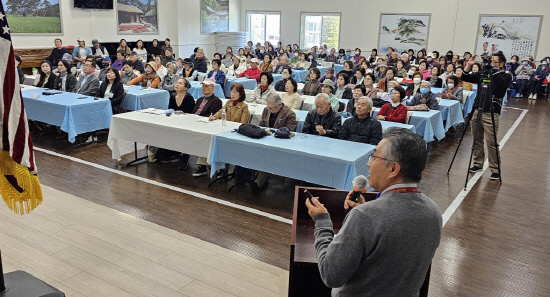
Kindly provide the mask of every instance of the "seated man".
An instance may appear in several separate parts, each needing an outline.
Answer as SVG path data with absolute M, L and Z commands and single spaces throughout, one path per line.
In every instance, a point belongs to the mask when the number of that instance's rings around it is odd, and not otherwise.
M 214 95 L 214 91 L 216 83 L 213 79 L 207 77 L 202 83 L 202 92 L 204 96 L 198 99 L 195 105 L 193 112 L 194 114 L 205 117 L 215 114 L 222 108 L 222 101 L 218 97 Z M 207 165 L 207 159 L 203 157 L 198 157 L 197 163 L 199 166 L 198 170 L 193 174 L 194 177 L 198 177 L 203 176 L 208 174 Z M 185 159 L 185 155 L 181 157 Z
M 259 81 L 260 83 L 260 76 L 262 72 L 262 70 L 258 68 L 258 59 L 253 57 L 250 61 L 250 68 L 249 68 L 240 74 L 239 77 L 245 77 L 251 79 L 256 79 L 258 83 Z
M 73 60 L 77 61 L 77 68 L 80 69 L 85 61 L 87 57 L 87 56 L 92 55 L 92 51 L 91 48 L 85 46 L 85 42 L 84 39 L 80 38 L 76 41 L 78 41 L 78 46 L 74 48 L 72 56 Z
M 407 106 L 415 106 L 421 104 L 426 104 L 430 110 L 438 110 L 438 102 L 436 96 L 436 95 L 431 92 L 431 86 L 429 81 L 422 81 L 421 84 L 420 88 L 420 92 L 416 94 L 410 102 L 407 102 Z
M 341 117 L 339 113 L 332 109 L 330 98 L 326 93 L 319 93 L 315 99 L 315 108 L 308 113 L 305 120 L 302 133 L 308 134 L 312 134 L 330 137 L 331 138 L 337 138 L 341 125 Z
M 100 86 L 98 78 L 94 74 L 96 69 L 96 65 L 94 61 L 86 60 L 82 66 L 82 71 L 83 75 L 78 81 L 76 85 L 76 93 L 82 94 L 88 96 L 95 96 Z
M 264 108 L 259 126 L 272 128 L 274 129 L 278 129 L 282 127 L 286 127 L 292 131 L 296 130 L 297 123 L 296 114 L 289 107 L 284 105 L 280 96 L 276 94 L 270 94 L 266 99 L 267 107 Z M 252 194 L 256 195 L 267 188 L 269 173 L 263 172 L 259 172 L 255 181 L 249 181 L 248 185 Z
M 139 60 L 139 56 L 138 56 L 137 52 L 133 51 L 128 55 L 128 60 L 129 60 L 133 63 L 132 65 L 133 69 L 138 71 L 138 72 L 143 74 L 145 71 L 143 63 Z
M 372 118 L 370 115 L 372 108 L 372 100 L 367 97 L 360 97 L 355 103 L 355 115 L 344 122 L 338 136 L 339 139 L 376 145 L 379 143 L 382 138 L 382 127 L 380 122 Z
M 286 67 L 291 67 L 286 65 L 289 65 L 289 62 L 287 57 L 283 55 L 279 58 L 280 60 L 279 64 L 277 66 L 273 72 L 274 73 L 278 74 L 282 74 L 282 70 Z
M 106 74 L 111 65 L 111 59 L 108 57 L 106 57 L 101 60 L 102 65 L 101 69 L 98 75 L 98 79 L 101 83 L 102 82 L 106 79 Z
M 326 79 L 329 79 L 333 81 L 333 85 L 336 85 L 337 81 L 337 77 L 334 74 L 334 69 L 332 68 L 327 68 L 324 75 L 319 79 L 319 82 L 323 83 Z
M 192 59 L 193 67 L 194 69 L 199 72 L 203 73 L 207 73 L 207 64 L 206 60 L 204 56 L 204 52 L 202 48 L 198 48 L 196 52 L 195 51 L 195 56 L 193 60 Z
M 408 129 L 392 127 L 386 130 L 384 138 L 370 155 L 368 163 L 370 184 L 381 195 L 376 199 L 365 204 L 364 196 L 360 196 L 358 204 L 350 200 L 351 191 L 345 200 L 344 209 L 351 209 L 336 237 L 328 211 L 323 205 L 323 197 L 306 199 L 309 214 L 315 222 L 315 245 L 320 275 L 325 285 L 332 288 L 332 296 L 418 296 L 436 250 L 440 243 L 442 227 L 442 215 L 437 205 L 426 195 L 419 192 L 418 187 L 428 155 L 425 141 L 418 135 Z
M 92 48 L 92 53 L 96 60 L 96 64 L 97 62 L 98 64 L 97 60 L 99 60 L 106 57 L 109 57 L 109 54 L 107 50 L 104 46 L 101 46 L 97 39 L 93 39 L 92 42 L 93 47 Z
M 137 74 L 134 72 L 133 67 L 133 63 L 130 61 L 125 61 L 123 64 L 122 70 L 120 74 L 122 84 L 125 85 L 132 80 L 137 77 Z

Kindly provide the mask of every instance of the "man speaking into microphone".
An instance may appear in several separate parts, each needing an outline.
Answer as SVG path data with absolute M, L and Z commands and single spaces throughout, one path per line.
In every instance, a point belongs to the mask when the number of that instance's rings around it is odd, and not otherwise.
M 368 163 L 370 186 L 380 193 L 376 200 L 366 202 L 362 195 L 357 203 L 350 201 L 351 191 L 345 201 L 344 208 L 351 208 L 339 232 L 335 235 L 330 217 L 326 209 L 317 198 L 305 199 L 309 214 L 315 222 L 315 245 L 320 273 L 324 283 L 333 289 L 332 296 L 418 296 L 430 264 L 441 239 L 442 220 L 441 213 L 437 205 L 428 197 L 419 191 L 417 184 L 420 180 L 427 158 L 426 143 L 421 137 L 407 129 L 401 128 L 390 128 L 385 131 L 384 137 L 370 156 Z

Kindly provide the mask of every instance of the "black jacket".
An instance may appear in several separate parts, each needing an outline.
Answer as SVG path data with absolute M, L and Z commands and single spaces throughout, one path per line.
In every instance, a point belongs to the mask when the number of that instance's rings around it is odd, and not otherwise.
M 203 116 L 207 117 L 216 113 L 222 108 L 222 101 L 217 97 L 213 94 L 209 98 L 207 103 L 206 103 L 199 116 Z M 205 97 L 200 97 L 196 102 L 195 106 L 192 113 L 196 113 Z
M 68 72 L 65 84 L 65 91 L 68 92 L 75 92 L 76 84 L 77 84 L 77 80 L 76 78 L 72 73 Z M 62 76 L 58 75 L 55 80 L 54 85 L 54 89 L 59 90 L 63 89 L 62 88 Z
M 138 60 L 134 61 L 132 65 L 133 69 L 138 71 L 143 74 L 145 71 L 143 63 L 138 59 Z
M 195 100 L 188 92 L 185 96 L 180 106 L 177 105 L 176 100 L 176 95 L 175 93 L 170 95 L 169 105 L 168 108 L 170 109 L 179 110 L 185 113 L 193 113 L 194 108 L 195 106 Z
M 504 72 L 500 72 L 490 77 L 492 78 L 491 83 L 492 94 L 495 98 L 492 103 L 493 103 L 494 112 L 500 114 L 502 106 L 502 101 L 512 80 L 512 76 L 509 74 Z M 462 75 L 462 80 L 467 82 L 479 84 L 478 91 L 476 96 L 475 103 L 477 103 L 480 101 L 477 97 L 481 96 L 482 77 L 479 72 L 470 74 L 464 73 Z M 482 112 L 490 112 L 490 104 L 485 104 Z M 472 111 L 476 110 L 478 108 L 478 104 L 474 104 Z
M 193 60 L 193 68 L 197 70 L 198 72 L 207 73 L 207 65 L 206 61 L 204 57 L 200 59 L 199 59 L 195 57 Z
M 306 117 L 303 128 L 302 133 L 309 134 L 319 135 L 316 129 L 316 125 L 321 125 L 326 132 L 325 136 L 332 138 L 337 138 L 341 127 L 341 117 L 339 113 L 331 109 L 325 116 L 321 116 L 314 110 L 309 111 Z
M 342 126 L 338 135 L 339 139 L 376 145 L 382 140 L 383 135 L 382 130 L 382 126 L 380 122 L 368 116 L 364 119 L 360 120 L 356 115 L 350 118 L 345 121 Z
M 53 73 L 52 72 L 43 86 L 37 85 L 36 86 L 36 87 L 41 88 L 54 89 L 55 81 L 57 77 L 58 76 Z
M 276 91 L 282 92 L 286 92 L 285 86 L 287 81 L 289 80 L 281 79 L 283 80 L 280 80 L 276 83 L 274 88 L 275 88 Z
M 123 84 L 119 81 L 114 83 L 113 84 L 110 91 L 113 95 L 113 96 L 114 97 L 110 98 L 113 111 L 113 114 L 116 114 L 122 112 L 122 109 L 121 104 L 125 94 Z M 108 81 L 104 81 L 100 86 L 99 90 L 97 91 L 96 96 L 100 98 L 104 98 L 106 90 L 108 85 Z
M 147 53 L 148 55 L 147 62 L 152 61 L 154 61 L 153 60 L 152 56 L 156 56 L 161 54 L 161 47 L 159 46 L 155 47 L 151 46 L 147 48 Z
M 58 63 L 62 58 L 65 53 L 66 53 L 70 54 L 67 49 L 63 48 L 60 50 L 56 49 L 58 48 L 53 48 L 52 52 L 51 52 L 50 56 L 46 57 L 46 60 L 50 61 L 54 67 L 57 67 Z

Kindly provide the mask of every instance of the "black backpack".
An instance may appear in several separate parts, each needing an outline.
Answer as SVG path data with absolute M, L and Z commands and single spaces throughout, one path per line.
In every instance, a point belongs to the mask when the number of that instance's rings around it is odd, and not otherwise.
M 258 126 L 250 124 L 241 124 L 238 129 L 234 130 L 237 132 L 248 137 L 258 139 L 265 137 L 267 133 L 264 129 Z

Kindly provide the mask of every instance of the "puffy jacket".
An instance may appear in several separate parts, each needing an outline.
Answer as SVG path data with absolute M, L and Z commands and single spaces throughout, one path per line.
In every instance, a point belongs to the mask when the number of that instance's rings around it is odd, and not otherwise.
M 316 125 L 321 125 L 326 132 L 325 136 L 332 138 L 337 138 L 339 132 L 341 128 L 341 117 L 339 113 L 331 109 L 325 116 L 321 116 L 314 110 L 309 111 L 306 117 L 303 128 L 302 133 L 319 135 L 316 129 Z
M 524 67 L 523 66 L 525 65 L 521 65 L 516 69 L 515 73 L 516 75 L 516 79 L 520 80 L 523 79 L 530 79 L 530 78 L 534 71 L 533 68 L 528 65 Z
M 430 110 L 438 110 L 438 102 L 436 98 L 436 95 L 434 94 L 430 91 L 426 96 L 426 104 Z M 413 98 L 411 102 L 407 102 L 407 106 L 415 106 L 421 104 L 422 93 L 418 92 Z
M 275 93 L 275 90 L 273 86 L 269 85 L 267 89 L 262 94 L 261 89 L 259 84 L 255 89 L 253 94 L 248 99 L 247 97 L 246 102 L 251 103 L 266 104 L 266 98 L 271 94 Z
M 342 126 L 338 135 L 339 139 L 376 145 L 382 140 L 383 135 L 382 130 L 382 126 L 380 122 L 374 119 L 369 116 L 363 119 L 359 119 L 357 115 L 353 116 L 345 121 Z

